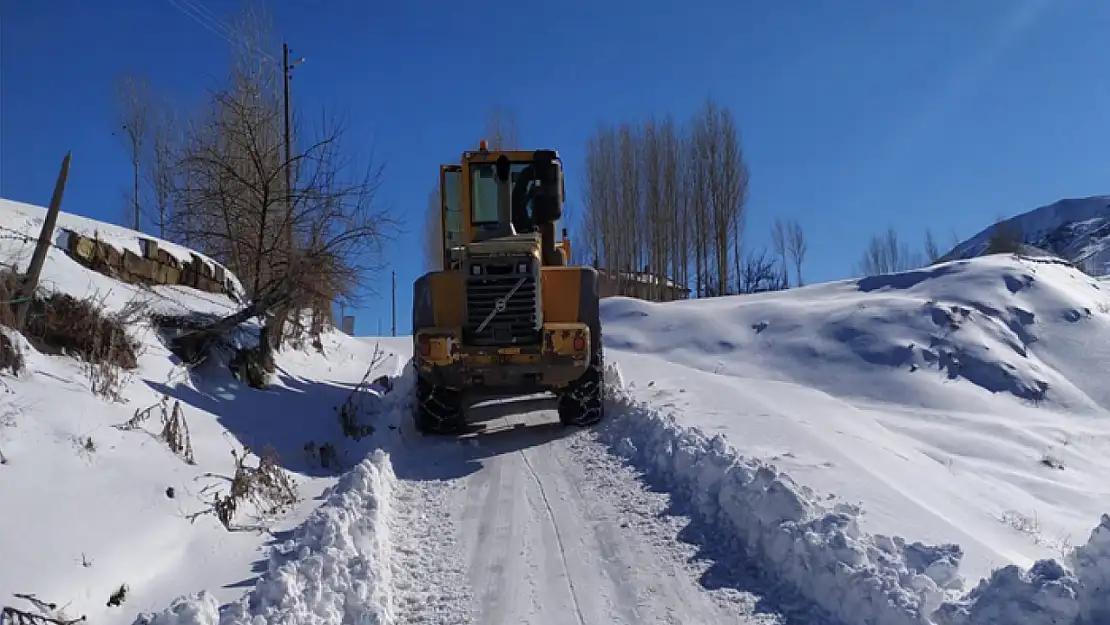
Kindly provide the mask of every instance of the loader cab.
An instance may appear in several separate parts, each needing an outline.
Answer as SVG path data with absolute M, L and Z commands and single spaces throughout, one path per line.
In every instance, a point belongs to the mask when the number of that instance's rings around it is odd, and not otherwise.
M 538 152 L 513 150 L 503 151 L 490 151 L 483 139 L 478 150 L 465 152 L 459 164 L 440 165 L 442 255 L 443 269 L 458 269 L 460 248 L 471 243 L 506 234 L 520 234 L 539 231 L 527 200 L 521 201 L 521 197 L 527 197 L 527 189 L 517 189 L 519 177 L 535 164 Z M 507 166 L 509 178 L 510 208 L 507 217 L 499 211 L 499 183 L 498 168 Z M 565 183 L 562 172 L 562 162 L 552 150 L 554 174 L 558 187 L 559 218 L 555 224 L 557 230 L 561 224 L 561 207 L 565 200 Z M 559 245 L 563 249 L 566 259 L 570 258 L 570 242 L 564 227 Z

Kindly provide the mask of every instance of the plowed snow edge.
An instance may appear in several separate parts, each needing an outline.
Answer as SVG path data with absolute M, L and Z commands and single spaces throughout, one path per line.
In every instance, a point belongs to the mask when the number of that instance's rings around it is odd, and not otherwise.
M 335 623 L 357 623 L 381 625 L 393 622 L 389 558 L 389 535 L 387 521 L 395 478 L 388 454 L 379 450 L 346 473 L 332 489 L 325 501 L 295 532 L 293 537 L 271 551 L 267 571 L 259 578 L 254 589 L 221 612 L 217 599 L 206 591 L 179 598 L 161 613 L 139 615 L 135 625 L 319 625 Z
M 932 546 L 895 537 L 867 534 L 858 529 L 859 508 L 843 505 L 829 507 L 772 465 L 739 455 L 721 435 L 709 437 L 698 429 L 682 426 L 674 417 L 635 400 L 621 385 L 619 369 L 610 367 L 607 418 L 597 430 L 603 443 L 685 503 L 700 521 L 718 529 L 723 540 L 736 540 L 761 570 L 794 593 L 801 594 L 834 618 L 851 625 L 1105 625 L 1110 622 L 1110 516 L 1104 515 L 1086 545 L 1076 550 L 1069 571 L 1053 560 L 1039 561 L 1027 572 L 1014 565 L 999 569 L 964 597 L 959 565 L 963 555 L 959 545 Z

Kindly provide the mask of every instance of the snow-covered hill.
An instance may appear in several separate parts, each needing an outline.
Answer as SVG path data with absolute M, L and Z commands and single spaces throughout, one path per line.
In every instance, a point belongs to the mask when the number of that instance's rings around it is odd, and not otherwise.
M 898 274 L 757 295 L 660 304 L 613 297 L 603 307 L 611 390 L 607 420 L 592 430 L 561 429 L 549 408 L 532 400 L 477 408 L 475 431 L 458 439 L 417 436 L 408 418 L 412 380 L 409 339 L 358 339 L 328 332 L 322 352 L 287 350 L 279 354 L 277 382 L 266 391 L 244 387 L 218 367 L 190 377 L 143 320 L 127 328 L 141 346 L 137 367 L 121 381 L 120 402 L 90 393 L 92 368 L 73 358 L 36 352 L 24 341 L 25 371 L 3 375 L 0 399 L 0 604 L 35 611 L 14 593 L 30 593 L 92 623 L 112 625 L 328 625 L 344 623 L 669 623 L 789 625 L 1101 625 L 1110 607 L 1110 464 L 1110 286 L 1053 259 L 995 255 Z M 164 312 L 226 312 L 236 305 L 226 298 L 181 287 L 136 288 L 93 273 L 53 249 L 44 272 L 44 288 L 83 297 L 98 291 L 107 315 L 138 300 Z M 265 498 L 235 510 L 233 532 L 205 511 L 226 489 L 242 447 L 276 449 L 280 467 L 265 484 L 291 480 L 301 497 L 290 508 L 265 515 Z M 337 412 L 371 366 L 393 382 L 390 394 L 359 393 L 377 430 L 359 442 L 345 437 Z M 38 234 L 33 210 L 0 206 L 6 264 Z M 165 395 L 169 424 L 178 402 L 192 449 L 171 449 L 158 406 Z M 333 443 L 345 473 L 321 466 L 318 449 Z M 149 405 L 156 410 L 135 428 L 117 428 Z M 127 246 L 136 234 L 117 228 L 112 239 Z M 121 603 L 108 599 L 126 584 Z
M 334 408 L 345 402 L 375 357 L 379 366 L 374 375 L 395 374 L 404 363 L 389 346 L 390 339 L 372 343 L 329 332 L 322 352 L 285 352 L 278 356 L 279 380 L 266 392 L 247 388 L 224 370 L 209 371 L 204 378 L 192 378 L 161 342 L 145 313 L 223 315 L 238 307 L 226 297 L 181 286 L 140 287 L 123 283 L 80 266 L 59 247 L 50 249 L 39 286 L 44 294 L 63 293 L 97 302 L 106 317 L 128 309 L 136 320 L 126 327 L 138 344 L 138 365 L 132 371 L 116 370 L 118 400 L 92 394 L 91 386 L 104 383 L 103 370 L 70 357 L 40 353 L 17 336 L 25 363 L 18 376 L 4 371 L 0 384 L 0 605 L 33 611 L 31 603 L 13 598 L 15 593 L 27 593 L 56 604 L 69 616 L 86 615 L 89 623 L 108 625 L 131 623 L 137 611 L 159 609 L 187 588 L 212 588 L 222 601 L 237 598 L 258 574 L 255 563 L 264 557 L 273 534 L 247 530 L 230 532 L 210 513 L 194 515 L 211 507 L 214 496 L 227 494 L 227 480 L 236 470 L 235 454 L 251 448 L 245 464 L 256 467 L 266 446 L 274 447 L 301 500 L 269 527 L 269 533 L 294 527 L 314 509 L 316 496 L 339 478 L 339 471 L 324 468 L 304 451 L 305 443 L 333 444 L 347 468 L 356 465 L 371 448 L 370 440 L 357 444 L 345 438 Z M 26 268 L 46 211 L 40 207 L 0 200 L 0 265 Z M 63 213 L 57 227 L 91 235 L 93 231 L 120 249 L 138 250 L 137 232 Z M 172 451 L 162 431 L 178 405 L 190 448 Z M 251 525 L 258 510 L 247 501 L 234 516 L 235 525 Z M 126 584 L 121 606 L 107 606 L 110 596 Z M 188 259 L 189 251 L 163 241 L 161 247 Z M 136 427 L 121 427 L 138 413 L 147 414 Z
M 688 490 L 710 518 L 725 517 L 754 548 L 771 548 L 759 541 L 773 538 L 751 527 L 750 502 L 727 503 L 746 493 L 728 493 L 719 467 L 738 457 L 772 464 L 802 486 L 784 499 L 787 519 L 820 519 L 819 510 L 846 512 L 863 532 L 934 544 L 959 543 L 962 574 L 971 582 L 1008 563 L 1028 567 L 1040 558 L 1066 559 L 1072 546 L 1083 543 L 1110 508 L 1110 288 L 1057 260 L 998 255 L 942 264 L 920 270 L 759 295 L 662 304 L 614 298 L 604 302 L 606 348 L 632 386 L 631 397 L 645 406 L 636 420 L 618 419 L 608 439 L 648 471 L 661 468 L 672 484 Z M 784 561 L 782 576 L 798 576 L 832 604 L 846 599 L 793 567 L 794 559 L 815 557 L 771 552 L 766 562 Z M 681 454 L 675 447 L 676 433 L 695 427 L 703 436 L 686 434 Z M 859 539 L 852 550 L 886 541 Z M 1104 578 L 1098 592 L 1106 602 L 1110 594 Z M 943 549 L 922 557 L 945 561 Z M 947 579 L 949 560 L 934 583 Z M 859 505 L 859 513 L 834 504 Z
M 1001 224 L 993 224 L 974 236 L 958 245 L 945 256 L 942 260 L 965 259 L 981 255 L 986 251 L 992 234 L 1001 226 L 1021 233 L 1025 243 L 1077 264 L 1093 275 L 1110 275 L 1110 195 L 1073 199 L 1065 199 L 1004 220 Z

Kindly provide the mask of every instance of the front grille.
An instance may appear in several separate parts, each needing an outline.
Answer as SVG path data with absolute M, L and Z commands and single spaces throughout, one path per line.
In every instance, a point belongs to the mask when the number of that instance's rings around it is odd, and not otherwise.
M 515 268 L 520 261 L 508 260 L 494 263 L 473 261 L 467 264 L 467 320 L 464 332 L 467 342 L 477 345 L 510 345 L 534 343 L 539 341 L 539 332 L 537 280 L 534 272 L 518 273 Z M 506 302 L 505 309 L 499 312 L 479 331 L 478 329 L 495 308 L 497 301 L 511 292 L 518 282 L 522 283 Z M 470 264 L 482 264 L 482 272 L 479 276 L 470 273 Z

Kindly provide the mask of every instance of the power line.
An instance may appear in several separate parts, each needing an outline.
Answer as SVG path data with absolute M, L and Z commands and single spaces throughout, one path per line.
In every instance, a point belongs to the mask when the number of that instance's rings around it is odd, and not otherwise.
M 246 48 L 251 48 L 246 42 L 246 38 L 243 34 L 220 18 L 198 0 L 166 0 L 173 6 L 185 15 L 232 46 L 238 46 Z M 259 49 L 254 51 L 272 62 L 276 62 L 276 58 L 264 50 Z
M 170 4 L 184 14 L 192 19 L 203 27 L 230 44 L 235 45 L 237 42 L 231 39 L 229 35 L 219 30 L 210 23 L 206 21 L 197 15 L 191 12 L 174 0 L 167 0 Z

